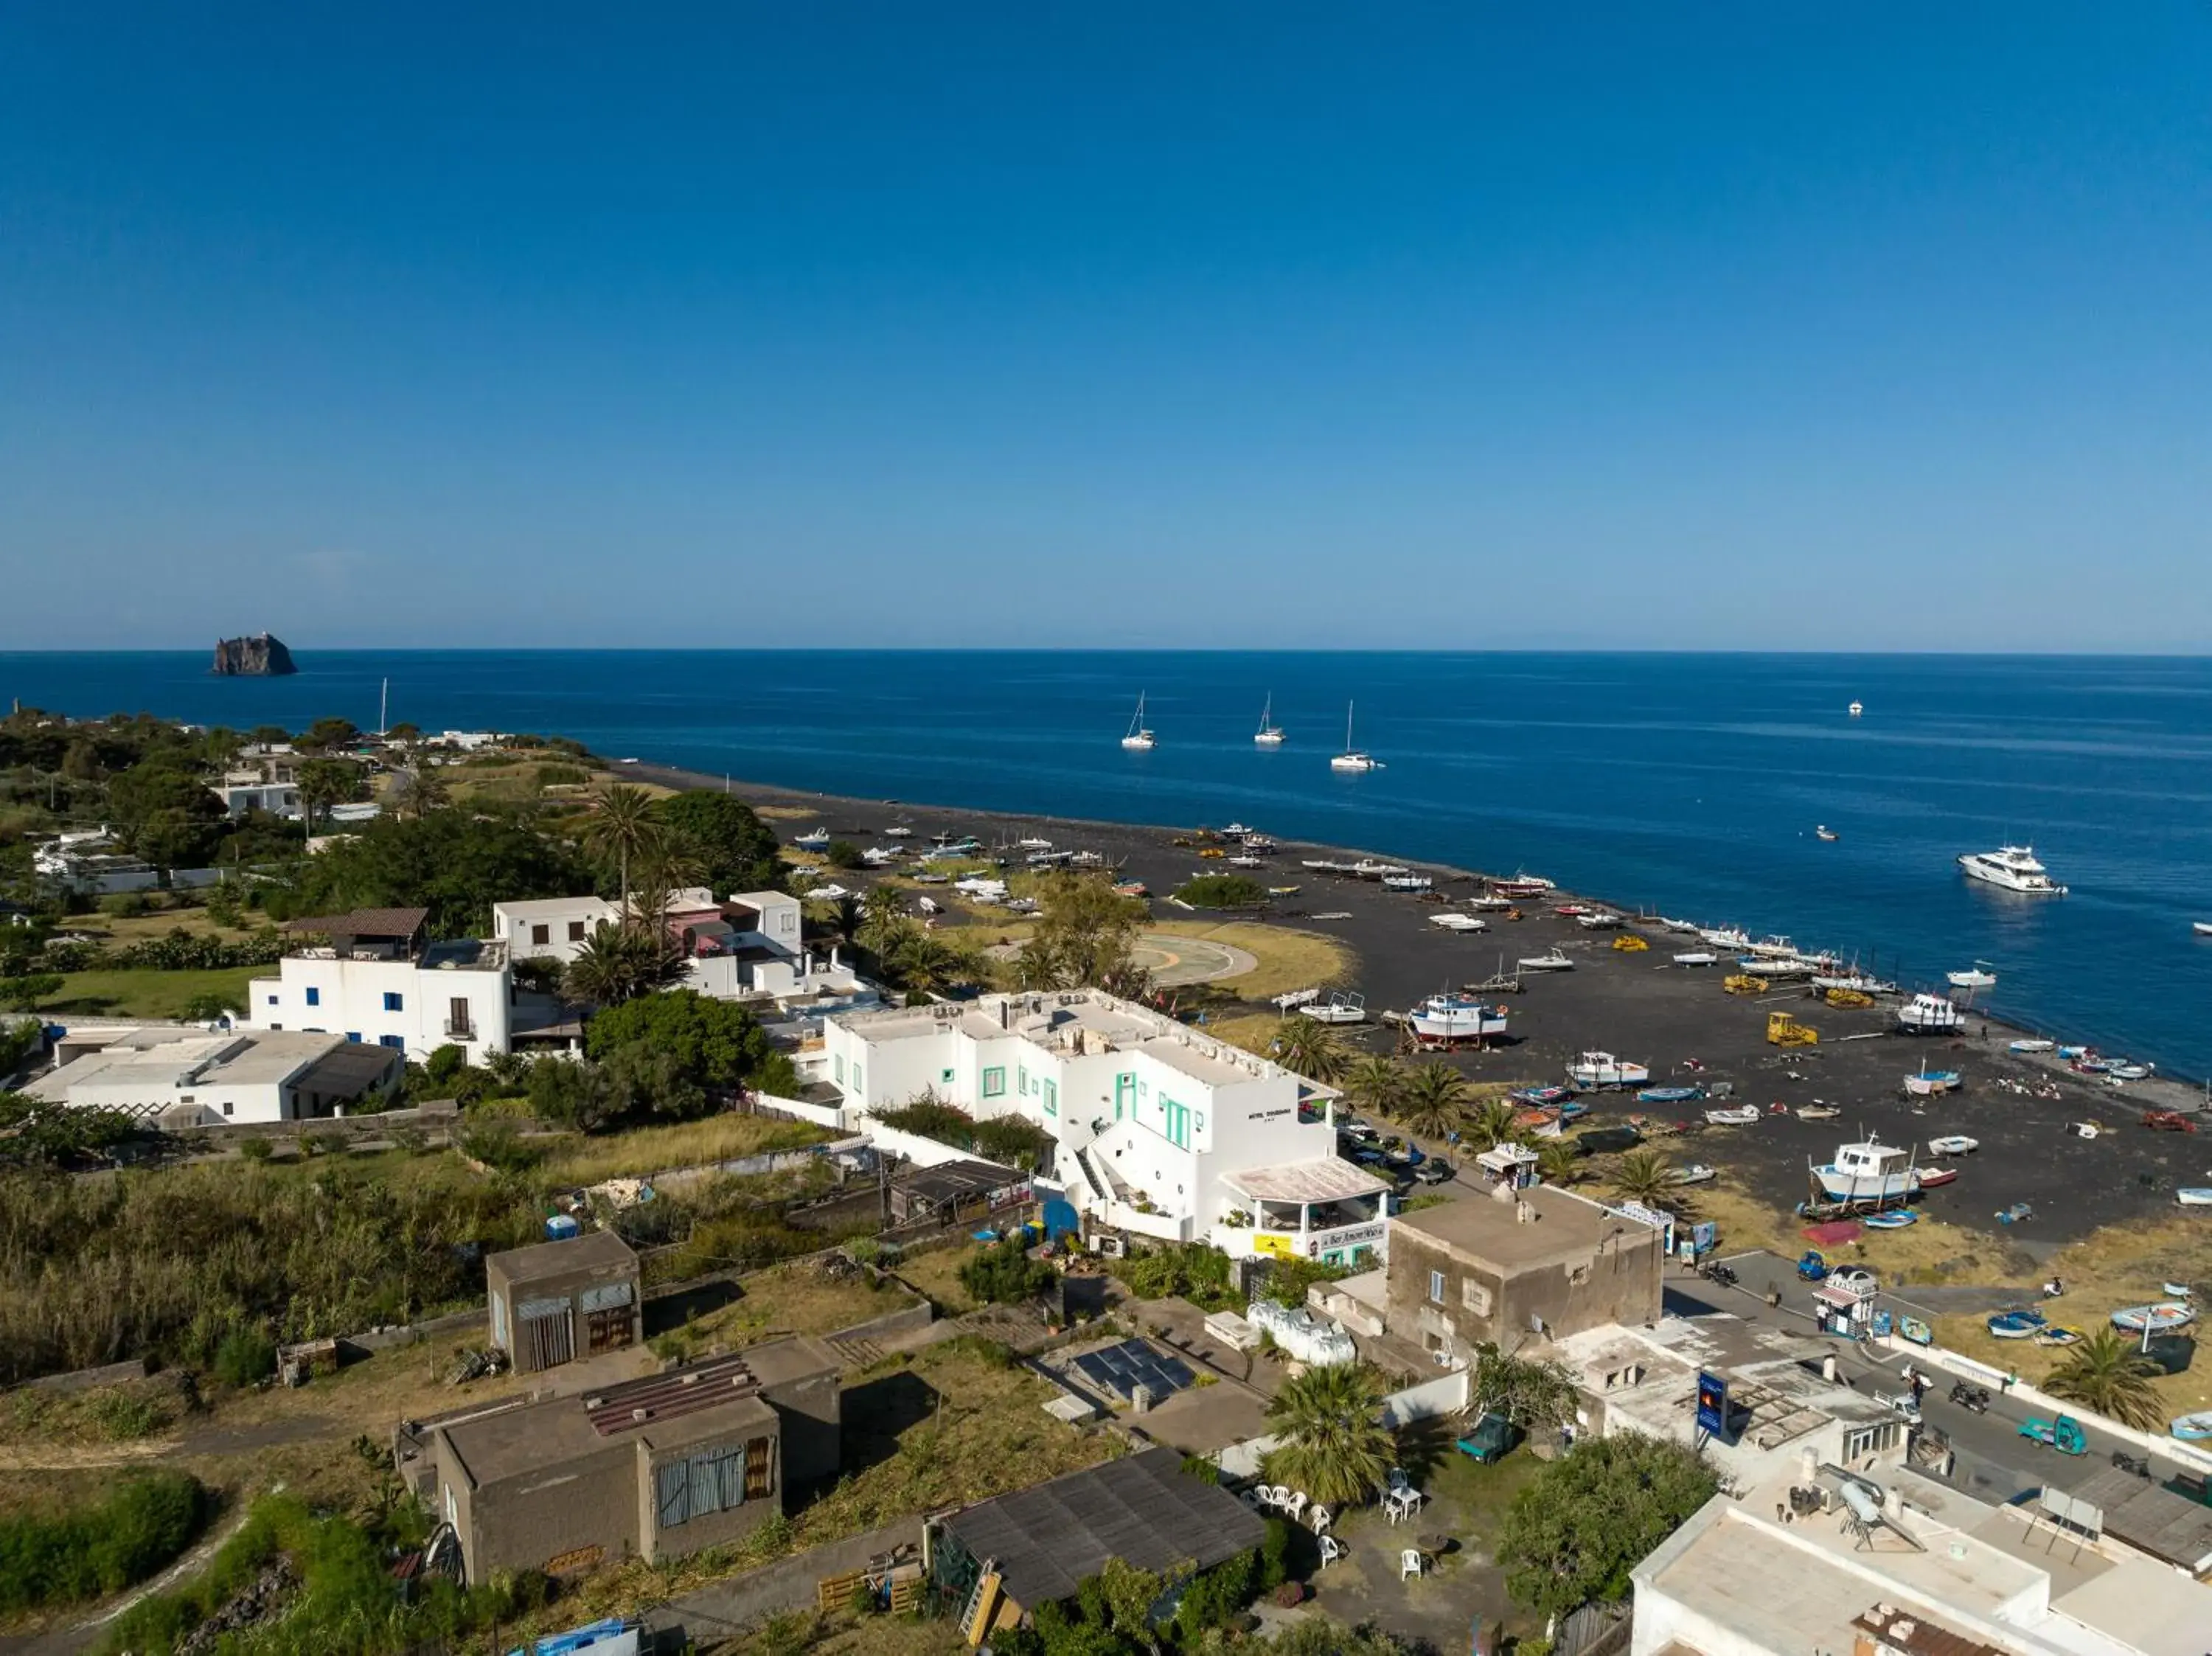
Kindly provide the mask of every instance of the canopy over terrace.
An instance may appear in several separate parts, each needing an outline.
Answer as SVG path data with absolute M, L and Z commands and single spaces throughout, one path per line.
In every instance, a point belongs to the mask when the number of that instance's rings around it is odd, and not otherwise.
M 1382 1197 L 1393 1187 L 1390 1181 L 1340 1157 L 1324 1157 L 1224 1174 L 1222 1183 L 1249 1204 L 1249 1251 L 1270 1255 L 1328 1259 L 1330 1263 L 1356 1265 L 1365 1261 L 1346 1256 L 1381 1247 L 1386 1226 Z M 1248 1227 L 1233 1225 L 1238 1234 Z

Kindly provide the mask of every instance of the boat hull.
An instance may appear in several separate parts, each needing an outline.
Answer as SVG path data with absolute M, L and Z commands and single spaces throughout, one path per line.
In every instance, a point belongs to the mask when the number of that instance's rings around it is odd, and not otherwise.
M 1917 1170 L 1894 1174 L 1847 1174 L 1829 1164 L 1812 1169 L 1814 1180 L 1829 1200 L 1845 1203 L 1904 1201 L 1917 1194 L 1923 1183 Z

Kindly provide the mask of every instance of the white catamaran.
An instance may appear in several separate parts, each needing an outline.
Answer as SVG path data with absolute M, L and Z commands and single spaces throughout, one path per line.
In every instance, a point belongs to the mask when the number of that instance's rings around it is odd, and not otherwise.
M 1267 699 L 1258 729 L 1254 737 L 1255 744 L 1264 747 L 1274 747 L 1281 745 L 1286 739 L 1285 731 L 1272 721 L 1272 693 Z

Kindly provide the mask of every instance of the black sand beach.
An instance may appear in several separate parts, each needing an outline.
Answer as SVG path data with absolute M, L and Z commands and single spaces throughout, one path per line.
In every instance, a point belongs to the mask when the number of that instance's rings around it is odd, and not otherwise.
M 1655 1085 L 1730 1082 L 1735 1103 L 1790 1106 L 1741 1127 L 1705 1125 L 1700 1106 L 1643 1107 L 1629 1094 L 1585 1095 L 1591 1125 L 1630 1117 L 1692 1122 L 1692 1131 L 1665 1143 L 1679 1162 L 1703 1162 L 1732 1172 L 1759 1198 L 1785 1210 L 1808 1194 L 1808 1162 L 1828 1160 L 1839 1143 L 1872 1135 L 1900 1145 L 1961 1132 L 1980 1141 L 1955 1183 L 1929 1193 L 1922 1204 L 1930 1216 L 1992 1233 L 2039 1253 L 2130 1218 L 2174 1214 L 2176 1186 L 2212 1182 L 2212 1139 L 2141 1126 L 2147 1108 L 2194 1110 L 2204 1101 L 2191 1086 L 2160 1078 L 2122 1086 L 2074 1073 L 2051 1058 L 2008 1053 L 2018 1030 L 1972 1018 L 1963 1040 L 1894 1034 L 1890 1008 L 1832 1009 L 1797 990 L 1741 999 L 1723 992 L 1726 968 L 1678 968 L 1671 955 L 1699 944 L 1648 924 L 1629 928 L 1650 942 L 1648 952 L 1616 952 L 1612 931 L 1590 932 L 1549 909 L 1570 894 L 1522 904 L 1520 923 L 1489 914 L 1486 931 L 1457 935 L 1427 923 L 1438 907 L 1367 881 L 1306 870 L 1302 858 L 1392 858 L 1389 852 L 1285 841 L 1256 878 L 1301 889 L 1267 911 L 1233 919 L 1301 928 L 1337 938 L 1358 957 L 1351 987 L 1364 994 L 1371 1022 L 1345 1033 L 1366 1051 L 1392 1051 L 1396 1034 L 1372 1019 L 1446 988 L 1474 984 L 1556 943 L 1577 961 L 1573 971 L 1522 975 L 1526 992 L 1498 998 L 1510 1013 L 1510 1034 L 1492 1051 L 1455 1058 L 1473 1079 L 1556 1083 L 1581 1052 L 1600 1048 L 1648 1066 Z M 818 824 L 857 844 L 881 843 L 884 829 L 904 822 L 921 846 L 937 832 L 971 834 L 988 846 L 1039 834 L 1062 849 L 1093 849 L 1149 885 L 1160 918 L 1194 918 L 1164 897 L 1194 872 L 1221 869 L 1170 841 L 1193 831 L 836 797 L 732 781 L 729 792 L 757 806 L 806 814 L 776 823 L 784 839 Z M 1923 1065 L 1962 1071 L 1964 1091 L 1941 1099 L 1908 1099 L 1902 1082 Z M 1781 1050 L 1765 1043 L 1767 1013 L 1787 1010 L 1820 1033 L 1818 1047 Z M 723 779 L 639 764 L 623 773 L 666 787 L 723 787 Z M 1475 871 L 1412 863 L 1454 898 L 1476 892 Z M 2056 1101 L 2002 1090 L 2000 1080 L 2058 1089 Z M 1799 1120 L 1794 1110 L 1817 1102 L 1841 1108 L 1833 1119 Z M 2023 1202 L 2033 1213 L 2002 1227 L 1996 1214 Z M 2097 1123 L 2096 1138 L 2075 1136 L 2068 1123 Z M 871 875 L 839 875 L 850 886 Z

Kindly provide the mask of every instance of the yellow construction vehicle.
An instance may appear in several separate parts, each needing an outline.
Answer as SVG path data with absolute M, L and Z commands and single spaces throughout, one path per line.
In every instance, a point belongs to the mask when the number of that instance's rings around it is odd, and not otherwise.
M 1623 952 L 1638 952 L 1649 950 L 1649 942 L 1642 937 L 1631 933 L 1623 933 L 1613 939 L 1612 947 L 1614 950 Z
M 1875 1004 L 1873 998 L 1863 992 L 1842 987 L 1832 987 L 1825 992 L 1825 999 L 1829 1005 L 1839 1008 L 1866 1008 Z
M 1766 992 L 1771 986 L 1766 979 L 1743 974 L 1729 974 L 1724 980 L 1723 986 L 1726 992 L 1738 996 L 1750 996 Z
M 1819 1036 L 1816 1029 L 1799 1022 L 1789 1011 L 1775 1011 L 1769 1014 L 1765 1037 L 1768 1043 L 1784 1047 L 1818 1045 Z

